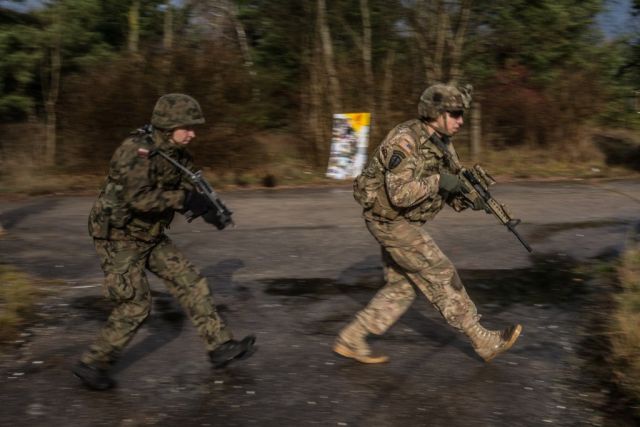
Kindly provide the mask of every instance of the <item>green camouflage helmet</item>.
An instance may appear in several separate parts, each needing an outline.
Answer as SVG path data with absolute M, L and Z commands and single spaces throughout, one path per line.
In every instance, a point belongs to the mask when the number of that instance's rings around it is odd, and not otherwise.
M 200 105 L 195 99 L 187 95 L 178 93 L 174 93 L 161 96 L 158 100 L 155 106 L 152 114 L 151 123 L 155 128 L 170 130 L 179 127 L 191 126 L 198 124 L 203 124 L 205 121 Z
M 465 111 L 470 108 L 473 89 L 471 85 L 466 85 L 462 87 L 458 87 L 441 83 L 437 83 L 427 88 L 421 95 L 418 107 L 419 117 L 425 119 L 435 119 L 441 114 L 447 111 L 452 111 L 461 110 Z

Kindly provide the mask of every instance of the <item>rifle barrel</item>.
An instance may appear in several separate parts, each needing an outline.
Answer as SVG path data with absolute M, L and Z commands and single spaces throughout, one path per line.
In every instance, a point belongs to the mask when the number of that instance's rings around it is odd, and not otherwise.
M 533 252 L 532 249 L 524 239 L 511 224 L 505 224 L 510 231 L 516 236 L 521 243 L 530 253 Z

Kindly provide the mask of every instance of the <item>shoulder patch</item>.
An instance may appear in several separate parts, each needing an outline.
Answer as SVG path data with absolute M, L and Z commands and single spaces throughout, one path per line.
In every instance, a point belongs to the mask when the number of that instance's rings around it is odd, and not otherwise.
M 401 149 L 407 153 L 411 153 L 412 152 L 412 148 L 410 144 L 407 140 L 403 139 L 398 143 L 398 145 Z
M 413 154 L 418 142 L 415 139 L 415 135 L 409 127 L 403 126 L 393 137 L 390 144 L 394 149 L 398 149 L 402 151 L 409 156 Z
M 397 150 L 395 150 L 392 154 L 392 155 L 389 161 L 388 166 L 389 170 L 391 170 L 397 167 L 406 157 L 405 153 L 401 151 Z

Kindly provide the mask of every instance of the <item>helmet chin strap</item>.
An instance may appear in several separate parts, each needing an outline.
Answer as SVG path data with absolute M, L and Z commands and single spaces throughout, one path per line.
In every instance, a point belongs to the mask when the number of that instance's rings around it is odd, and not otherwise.
M 446 137 L 451 137 L 452 135 L 448 128 L 447 123 L 446 112 L 444 112 L 440 114 L 444 119 L 444 129 L 441 127 L 435 124 L 435 122 L 431 122 L 427 123 L 427 127 L 428 126 L 441 135 L 448 136 Z

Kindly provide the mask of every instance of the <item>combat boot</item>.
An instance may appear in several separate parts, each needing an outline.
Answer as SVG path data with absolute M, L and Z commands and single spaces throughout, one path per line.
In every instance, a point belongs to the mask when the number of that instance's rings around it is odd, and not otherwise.
M 464 331 L 472 342 L 474 349 L 479 356 L 483 358 L 485 362 L 489 362 L 498 355 L 512 347 L 522 331 L 522 326 L 519 324 L 513 325 L 501 331 L 488 330 L 481 326 L 480 323 L 476 323 Z
M 86 364 L 80 361 L 72 367 L 73 374 L 80 379 L 85 386 L 91 389 L 100 391 L 110 389 L 116 385 L 115 381 L 111 378 L 110 378 L 106 369 L 102 369 L 92 365 Z
M 249 335 L 240 341 L 232 340 L 227 341 L 209 353 L 209 357 L 215 369 L 221 369 L 225 367 L 230 363 L 236 361 L 247 359 L 257 351 L 257 347 L 255 345 L 256 337 L 253 335 Z
M 389 359 L 388 355 L 374 354 L 366 341 L 368 333 L 366 329 L 358 320 L 354 320 L 351 324 L 347 325 L 340 333 L 334 344 L 333 349 L 334 352 L 344 357 L 353 359 L 362 363 L 371 364 L 386 363 Z

